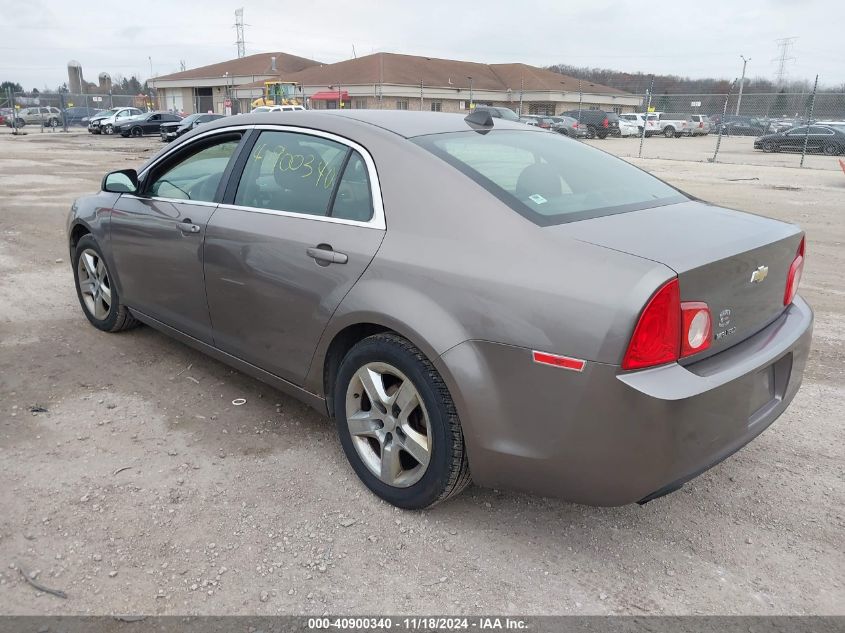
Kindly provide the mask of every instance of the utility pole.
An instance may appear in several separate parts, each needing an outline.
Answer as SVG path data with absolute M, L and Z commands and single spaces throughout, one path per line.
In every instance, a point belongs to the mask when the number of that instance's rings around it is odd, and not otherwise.
M 797 37 L 788 37 L 776 40 L 781 52 L 778 57 L 774 58 L 773 61 L 778 61 L 778 69 L 776 73 L 778 88 L 782 87 L 786 79 L 786 66 L 788 62 L 795 61 L 795 57 L 790 55 L 790 51 Z
M 469 110 L 472 111 L 473 109 L 473 78 L 470 76 L 468 76 L 469 82 Z
M 745 58 L 744 55 L 740 55 L 743 61 L 743 65 L 742 74 L 740 82 L 738 95 L 738 99 L 735 112 L 736 115 L 739 115 L 743 91 L 745 75 L 746 75 L 746 66 L 749 60 L 750 62 L 752 58 Z

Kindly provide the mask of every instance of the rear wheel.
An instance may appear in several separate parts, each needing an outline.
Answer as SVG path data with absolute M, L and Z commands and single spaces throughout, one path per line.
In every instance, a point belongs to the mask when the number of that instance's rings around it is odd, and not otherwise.
M 596 130 L 595 126 L 591 125 L 587 125 L 587 138 L 592 139 L 596 137 Z
M 425 508 L 456 495 L 470 483 L 470 473 L 459 419 L 447 387 L 430 361 L 406 339 L 394 334 L 378 334 L 362 340 L 349 351 L 339 368 L 334 391 L 335 417 L 340 440 L 348 460 L 362 482 L 375 494 L 393 505 L 407 509 Z
M 112 282 L 112 278 L 96 241 L 91 235 L 85 235 L 78 242 L 74 252 L 73 267 L 78 297 L 84 313 L 93 326 L 107 332 L 115 332 L 135 327 L 138 323 L 125 305 L 121 304 L 117 288 Z
M 664 129 L 663 133 L 666 138 L 671 138 L 675 136 L 675 130 L 672 126 L 668 126 Z
M 608 131 L 607 130 L 597 131 L 596 134 L 597 138 L 601 139 L 605 139 L 608 135 Z
M 828 144 L 823 147 L 823 151 L 825 155 L 833 156 L 838 154 L 840 150 L 835 144 Z

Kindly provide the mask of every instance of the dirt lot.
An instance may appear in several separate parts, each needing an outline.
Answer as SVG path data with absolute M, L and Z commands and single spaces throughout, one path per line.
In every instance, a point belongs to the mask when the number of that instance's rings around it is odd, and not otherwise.
M 816 333 L 805 383 L 792 406 L 775 425 L 744 450 L 674 494 L 644 506 L 600 509 L 499 491 L 470 488 L 460 498 L 425 512 L 400 512 L 380 502 L 361 486 L 346 463 L 330 423 L 304 406 L 146 327 L 116 336 L 103 334 L 88 325 L 75 299 L 64 231 L 65 215 L 74 196 L 95 190 L 106 170 L 135 166 L 160 145 L 157 140 L 32 133 L 16 139 L 3 131 L 0 142 L 0 614 L 148 613 L 153 614 L 398 613 L 845 614 L 843 531 L 845 520 L 845 432 L 845 285 L 845 178 L 832 159 L 813 157 L 811 170 L 782 167 L 784 156 L 753 155 L 758 167 L 700 162 L 699 139 L 649 139 L 652 145 L 689 142 L 690 161 L 648 159 L 637 163 L 702 199 L 799 223 L 807 230 L 809 258 L 801 291 L 817 311 Z M 68 592 L 66 600 L 38 592 L 20 579 L 18 565 L 47 586 Z M 631 140 L 610 139 L 596 144 L 624 155 L 636 148 Z M 239 396 L 248 399 L 245 406 L 230 405 Z

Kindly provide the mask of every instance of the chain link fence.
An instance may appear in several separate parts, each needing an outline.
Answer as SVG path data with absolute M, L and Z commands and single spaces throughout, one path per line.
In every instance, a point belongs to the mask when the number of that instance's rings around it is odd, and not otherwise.
M 155 99 L 149 95 L 83 94 L 75 94 L 64 92 L 14 92 L 8 91 L 0 96 L 0 115 L 3 119 L 2 123 L 11 133 L 29 132 L 33 130 L 44 132 L 86 127 L 90 117 L 102 111 L 122 107 L 134 107 L 146 112 L 155 108 Z
M 617 108 L 618 112 L 608 114 L 612 131 L 608 139 L 621 138 L 624 142 L 608 150 L 620 156 L 770 165 L 804 165 L 806 160 L 815 166 L 830 163 L 829 157 L 845 155 L 845 92 L 820 92 L 816 83 L 810 91 L 741 94 L 735 81 L 726 94 L 656 94 L 649 89 L 643 94 L 640 107 Z M 619 132 L 614 128 L 618 116 Z

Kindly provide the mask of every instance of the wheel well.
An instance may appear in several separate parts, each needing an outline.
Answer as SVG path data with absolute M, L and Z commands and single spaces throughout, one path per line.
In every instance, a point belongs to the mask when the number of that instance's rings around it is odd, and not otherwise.
M 73 251 L 81 238 L 85 235 L 90 233 L 87 227 L 82 224 L 78 224 L 73 227 L 71 232 L 70 239 L 70 246 L 72 251 Z
M 333 396 L 335 381 L 339 367 L 344 357 L 352 347 L 362 340 L 375 334 L 392 331 L 388 328 L 380 325 L 369 323 L 362 323 L 349 326 L 337 333 L 328 348 L 323 365 L 323 379 L 327 408 L 330 416 L 334 416 L 334 405 Z

